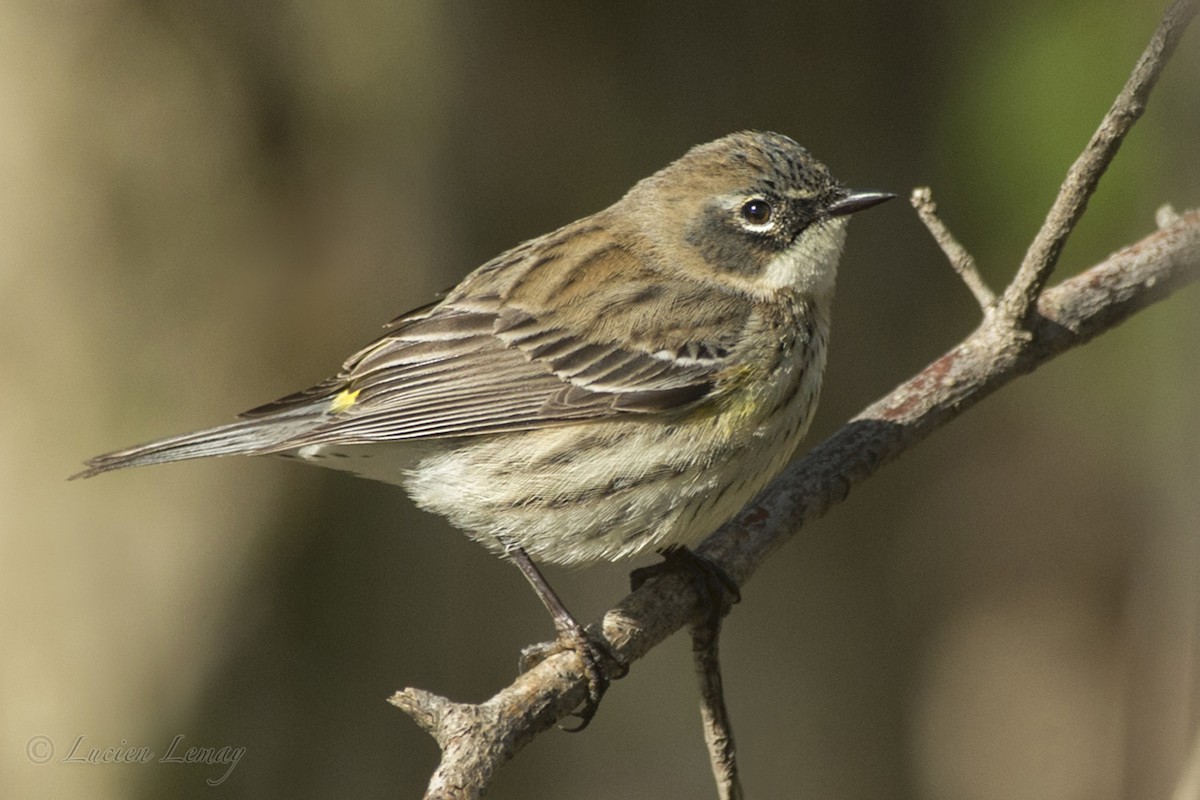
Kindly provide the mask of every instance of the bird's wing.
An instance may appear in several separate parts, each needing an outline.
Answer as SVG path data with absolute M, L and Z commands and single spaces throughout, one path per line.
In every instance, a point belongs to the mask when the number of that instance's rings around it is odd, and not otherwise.
M 470 278 L 441 304 L 417 310 L 395 321 L 386 335 L 348 360 L 338 376 L 311 389 L 247 412 L 248 418 L 285 413 L 296 407 L 328 402 L 327 420 L 289 444 L 356 443 L 507 432 L 624 415 L 664 413 L 690 406 L 710 396 L 729 360 L 731 341 L 751 312 L 746 302 L 733 298 L 714 311 L 710 288 L 674 281 L 672 289 L 651 269 L 639 270 L 621 248 L 588 254 L 583 270 L 614 272 L 612 281 L 586 282 L 589 291 L 573 301 L 565 281 L 580 282 L 580 259 L 561 264 L 563 275 L 543 275 L 531 285 L 528 271 L 515 272 L 525 279 L 495 286 L 470 286 Z

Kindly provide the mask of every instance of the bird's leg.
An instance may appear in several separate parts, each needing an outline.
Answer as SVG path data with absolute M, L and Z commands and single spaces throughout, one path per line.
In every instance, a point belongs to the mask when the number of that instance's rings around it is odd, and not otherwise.
M 524 549 L 510 539 L 504 539 L 505 553 L 521 571 L 552 617 L 557 632 L 556 641 L 525 648 L 522 652 L 520 668 L 523 673 L 548 657 L 564 650 L 575 651 L 582 660 L 588 683 L 588 698 L 582 710 L 576 713 L 580 720 L 579 726 L 563 729 L 573 732 L 581 731 L 590 723 L 611 680 L 623 677 L 628 671 L 628 666 L 618 658 L 605 641 L 591 637 L 567 609 Z M 616 665 L 611 678 L 605 667 L 608 663 Z

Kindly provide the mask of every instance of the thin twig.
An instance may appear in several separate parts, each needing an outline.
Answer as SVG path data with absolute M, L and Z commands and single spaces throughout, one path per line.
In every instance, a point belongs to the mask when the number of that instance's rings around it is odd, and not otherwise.
M 1025 327 L 1035 306 L 1036 300 L 1048 281 L 1068 237 L 1085 210 L 1089 199 L 1125 136 L 1144 111 L 1146 102 L 1163 68 L 1198 9 L 1196 0 L 1175 0 L 1167 10 L 1127 82 L 1081 154 L 1072 165 L 1041 228 L 1028 249 L 1014 280 L 1005 292 L 1001 304 L 1005 314 L 1017 327 Z
M 736 752 L 731 723 L 724 698 L 718 646 L 723 615 L 710 615 L 710 619 L 700 624 L 691 626 L 693 660 L 700 689 L 703 731 L 720 800 L 742 800 L 743 793 L 738 774 Z
M 1155 222 L 1158 228 L 1166 228 L 1178 223 L 1180 217 L 1177 211 L 1169 204 L 1164 204 L 1157 209 L 1155 213 Z
M 910 201 L 918 215 L 950 262 L 953 268 L 966 284 L 985 314 L 989 314 L 997 298 L 979 272 L 974 258 L 954 236 L 937 214 L 937 205 L 932 198 L 932 190 L 928 187 L 919 187 L 913 190 Z

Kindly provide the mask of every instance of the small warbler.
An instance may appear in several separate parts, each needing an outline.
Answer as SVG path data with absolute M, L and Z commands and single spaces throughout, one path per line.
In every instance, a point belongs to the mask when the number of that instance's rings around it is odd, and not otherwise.
M 210 456 L 276 454 L 404 486 L 420 507 L 445 515 L 468 535 L 517 563 L 552 613 L 562 646 L 580 651 L 588 671 L 591 709 L 607 683 L 593 645 L 538 572 L 534 561 L 579 564 L 695 542 L 729 519 L 785 465 L 813 418 L 824 370 L 834 284 L 849 215 L 890 198 L 892 194 L 845 189 L 806 149 L 776 132 L 739 132 L 700 146 L 636 185 L 614 205 L 505 252 L 476 269 L 442 299 L 391 321 L 383 336 L 348 359 L 336 377 L 245 413 L 238 422 L 93 457 L 78 478 L 126 467 Z

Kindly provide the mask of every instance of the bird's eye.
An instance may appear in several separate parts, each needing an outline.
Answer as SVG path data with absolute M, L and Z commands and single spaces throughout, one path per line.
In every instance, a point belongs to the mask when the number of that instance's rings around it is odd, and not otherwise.
M 753 225 L 763 225 L 767 223 L 771 220 L 773 213 L 773 208 L 769 202 L 760 198 L 756 198 L 748 201 L 742 206 L 740 212 L 743 219 L 747 222 Z

